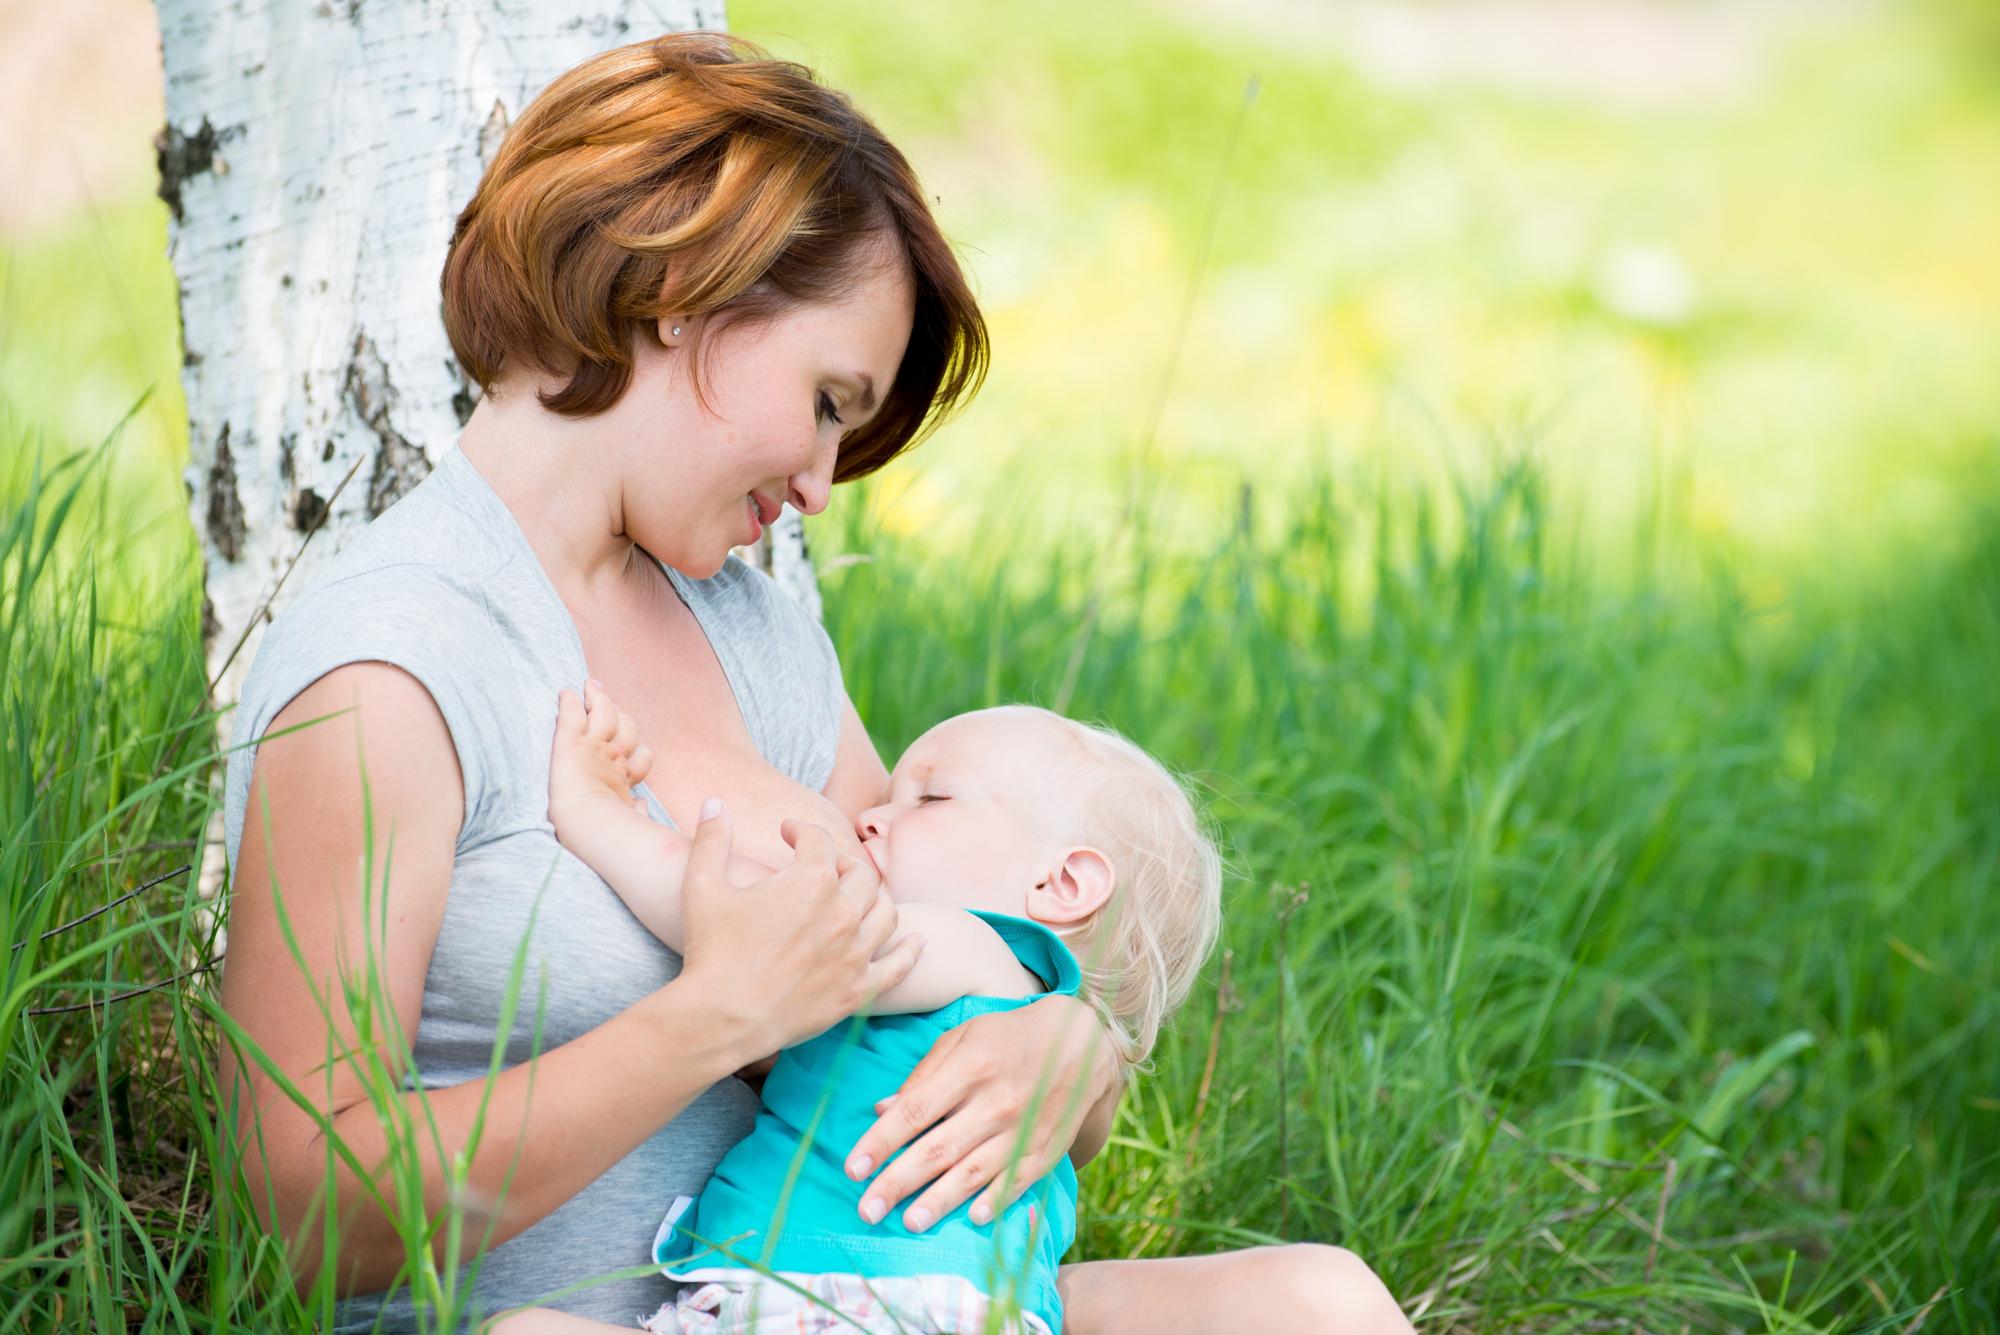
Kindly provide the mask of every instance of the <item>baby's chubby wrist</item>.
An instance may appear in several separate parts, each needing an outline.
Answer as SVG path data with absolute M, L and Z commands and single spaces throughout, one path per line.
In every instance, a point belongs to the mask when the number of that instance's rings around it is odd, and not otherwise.
M 619 813 L 630 811 L 628 804 L 604 789 L 575 790 L 566 785 L 552 784 L 549 798 L 548 815 L 558 841 L 574 851 L 577 844 L 586 840 L 591 830 L 601 827 L 608 820 L 623 819 Z

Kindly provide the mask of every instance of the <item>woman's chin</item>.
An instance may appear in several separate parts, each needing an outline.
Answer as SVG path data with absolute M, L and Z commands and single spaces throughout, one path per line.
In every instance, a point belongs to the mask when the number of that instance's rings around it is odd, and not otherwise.
M 656 554 L 661 561 L 686 578 L 697 581 L 703 581 L 714 577 L 726 564 L 732 548 L 718 555 L 687 552 L 668 555 Z

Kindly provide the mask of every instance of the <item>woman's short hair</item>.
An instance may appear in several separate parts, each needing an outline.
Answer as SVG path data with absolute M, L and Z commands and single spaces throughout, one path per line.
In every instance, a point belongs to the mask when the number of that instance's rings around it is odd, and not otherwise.
M 545 408 L 574 417 L 600 413 L 619 401 L 633 374 L 632 336 L 667 315 L 707 316 L 706 335 L 739 320 L 767 319 L 796 304 L 837 300 L 867 276 L 868 241 L 901 243 L 916 290 L 914 325 L 898 374 L 873 419 L 843 440 L 834 477 L 848 481 L 881 467 L 976 393 L 988 363 L 987 330 L 958 262 L 934 220 L 909 162 L 844 95 L 819 84 L 810 70 L 727 34 L 691 31 L 636 43 L 594 56 L 554 80 L 513 123 L 455 227 L 442 279 L 444 324 L 459 363 L 484 390 L 517 365 L 568 378 L 562 389 L 540 395 Z M 698 396 L 702 385 L 699 340 L 686 344 Z

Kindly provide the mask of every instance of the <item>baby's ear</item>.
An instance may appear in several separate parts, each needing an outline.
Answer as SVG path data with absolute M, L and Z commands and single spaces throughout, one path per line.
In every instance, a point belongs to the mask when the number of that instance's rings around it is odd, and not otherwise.
M 1030 890 L 1027 899 L 1028 916 L 1048 925 L 1070 925 L 1088 918 L 1108 902 L 1116 881 L 1115 870 L 1109 858 L 1097 848 L 1082 846 L 1068 849 L 1040 882 Z

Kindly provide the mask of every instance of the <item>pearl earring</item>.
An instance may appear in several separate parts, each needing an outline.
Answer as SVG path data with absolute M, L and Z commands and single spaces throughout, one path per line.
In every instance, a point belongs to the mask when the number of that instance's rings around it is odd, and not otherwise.
M 676 337 L 680 336 L 682 333 L 682 327 L 678 325 L 672 326 L 672 335 Z

